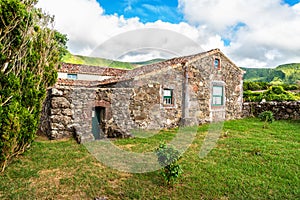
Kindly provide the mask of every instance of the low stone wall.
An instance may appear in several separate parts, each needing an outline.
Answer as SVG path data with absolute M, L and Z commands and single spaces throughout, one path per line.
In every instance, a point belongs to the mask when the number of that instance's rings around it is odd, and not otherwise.
M 279 120 L 282 119 L 286 120 L 289 119 L 296 120 L 300 120 L 300 101 L 295 101 L 293 102 L 245 102 L 243 105 L 243 117 L 257 116 L 261 113 L 265 111 L 272 111 L 274 115 L 275 119 Z

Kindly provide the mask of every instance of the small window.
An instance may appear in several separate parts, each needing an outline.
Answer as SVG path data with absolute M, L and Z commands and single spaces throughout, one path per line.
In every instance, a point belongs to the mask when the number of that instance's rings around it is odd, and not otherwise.
M 223 86 L 213 86 L 212 97 L 212 105 L 215 106 L 222 106 L 224 103 L 224 90 Z
M 214 61 L 214 68 L 219 70 L 221 67 L 220 63 L 220 59 L 219 58 L 215 58 Z
M 76 80 L 77 78 L 77 74 L 67 74 L 67 78 L 70 79 Z
M 173 91 L 170 89 L 164 89 L 163 92 L 163 103 L 166 105 L 172 105 L 173 103 Z

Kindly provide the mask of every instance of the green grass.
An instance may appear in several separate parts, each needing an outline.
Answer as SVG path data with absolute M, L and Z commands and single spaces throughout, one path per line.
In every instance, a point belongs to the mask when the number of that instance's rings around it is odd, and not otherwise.
M 83 145 L 77 145 L 74 140 L 52 142 L 48 141 L 35 141 L 30 150 L 13 162 L 0 177 L 0 199 L 92 199 L 96 197 L 107 197 L 111 199 L 300 199 L 300 189 L 299 170 L 300 164 L 300 139 L 299 135 L 300 121 L 276 121 L 263 129 L 264 123 L 253 118 L 226 122 L 223 127 L 223 131 L 216 147 L 202 160 L 198 156 L 209 126 L 205 125 L 198 128 L 198 133 L 193 143 L 185 153 L 180 161 L 184 172 L 177 182 L 172 187 L 165 185 L 163 179 L 158 171 L 140 174 L 133 174 L 121 172 L 105 166 L 90 155 Z M 113 142 L 121 148 L 137 152 L 152 151 L 159 146 L 160 141 L 170 141 L 176 134 L 177 129 L 157 133 L 148 138 L 121 139 Z

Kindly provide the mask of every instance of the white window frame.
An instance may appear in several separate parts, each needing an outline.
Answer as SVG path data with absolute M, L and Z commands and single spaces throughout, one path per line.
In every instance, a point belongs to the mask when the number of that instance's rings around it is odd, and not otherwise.
M 219 85 L 213 84 L 212 89 L 212 106 L 215 107 L 220 106 L 224 106 L 224 102 L 225 96 L 224 91 L 225 91 L 224 87 L 225 89 L 224 85 Z
M 73 80 L 77 80 L 78 79 L 78 75 L 77 74 L 73 74 L 69 73 L 67 74 L 67 78 Z
M 163 104 L 166 105 L 170 106 L 174 105 L 173 93 L 173 89 L 171 89 L 163 88 Z

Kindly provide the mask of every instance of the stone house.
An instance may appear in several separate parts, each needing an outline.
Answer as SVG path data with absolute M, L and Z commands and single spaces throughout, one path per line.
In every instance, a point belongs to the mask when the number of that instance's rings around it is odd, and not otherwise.
M 144 66 L 131 70 L 120 70 L 116 69 L 75 65 L 65 65 L 60 71 L 60 77 L 56 85 L 49 89 L 47 99 L 44 106 L 44 113 L 41 119 L 41 132 L 45 133 L 52 139 L 75 136 L 79 142 L 83 142 L 108 137 L 127 137 L 131 135 L 131 131 L 138 129 L 146 129 L 155 130 L 180 126 L 191 126 L 214 121 L 236 119 L 242 117 L 242 80 L 244 72 L 231 61 L 219 49 L 215 49 L 194 55 L 175 58 L 158 63 Z

